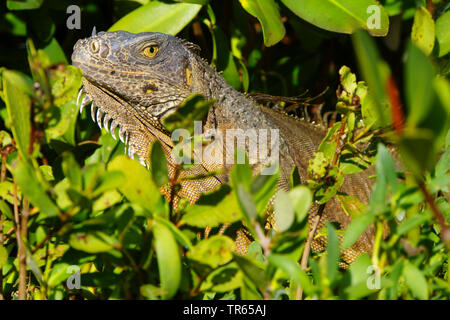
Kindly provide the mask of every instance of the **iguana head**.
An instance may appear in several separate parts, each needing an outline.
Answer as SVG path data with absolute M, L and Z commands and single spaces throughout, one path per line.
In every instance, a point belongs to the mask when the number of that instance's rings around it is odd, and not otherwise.
M 134 34 L 123 31 L 115 32 L 100 32 L 88 38 L 79 40 L 75 45 L 72 57 L 72 62 L 74 66 L 81 68 L 83 75 L 83 87 L 80 91 L 79 98 L 86 93 L 81 103 L 80 113 L 87 103 L 92 101 L 92 118 L 101 127 L 102 125 L 115 136 L 114 130 L 119 127 L 119 136 L 129 147 L 129 154 L 132 158 L 135 152 L 142 159 L 147 159 L 148 147 L 153 139 L 158 139 L 165 143 L 170 144 L 170 140 L 160 121 L 162 116 L 173 110 L 188 96 L 196 92 L 206 94 L 202 89 L 204 78 L 193 76 L 199 74 L 197 69 L 201 60 L 195 53 L 200 49 L 195 45 L 166 34 L 149 32 Z

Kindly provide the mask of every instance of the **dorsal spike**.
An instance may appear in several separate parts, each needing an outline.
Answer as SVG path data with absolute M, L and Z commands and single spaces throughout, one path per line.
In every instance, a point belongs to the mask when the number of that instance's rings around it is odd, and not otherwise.
M 191 51 L 192 52 L 198 55 L 199 55 L 201 50 L 200 46 L 197 45 L 184 39 L 180 39 L 180 40 L 184 47 Z

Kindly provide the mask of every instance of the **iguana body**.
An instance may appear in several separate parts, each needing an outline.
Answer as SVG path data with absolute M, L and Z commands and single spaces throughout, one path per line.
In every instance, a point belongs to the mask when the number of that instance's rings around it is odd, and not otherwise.
M 92 99 L 92 114 L 94 121 L 113 131 L 119 126 L 119 136 L 128 146 L 131 158 L 135 152 L 142 162 L 147 161 L 151 142 L 158 138 L 165 150 L 169 166 L 169 175 L 173 175 L 175 165 L 170 152 L 174 145 L 169 134 L 161 124 L 161 118 L 172 111 L 185 99 L 194 93 L 200 93 L 208 99 L 216 100 L 203 123 L 203 132 L 212 129 L 224 130 L 229 129 L 279 129 L 279 151 L 280 169 L 279 188 L 287 190 L 289 186 L 288 182 L 292 169 L 297 166 L 303 183 L 308 179 L 307 167 L 309 162 L 325 134 L 325 130 L 306 122 L 297 120 L 258 104 L 251 98 L 233 89 L 215 69 L 197 55 L 198 47 L 175 37 L 159 33 L 147 33 L 135 34 L 120 31 L 107 33 L 102 32 L 77 42 L 72 57 L 73 65 L 82 68 L 84 90 L 87 94 L 81 103 L 82 107 Z M 183 180 L 178 196 L 188 198 L 193 204 L 204 191 L 212 190 L 228 180 L 228 175 L 226 173 L 199 180 Z M 347 175 L 340 191 L 358 197 L 364 202 L 369 201 L 370 183 L 365 174 Z M 331 199 L 324 208 L 318 230 L 325 221 L 338 222 L 344 229 L 352 219 L 345 214 L 336 199 Z M 353 247 L 343 253 L 343 259 L 350 263 L 359 253 L 370 251 L 373 236 L 370 228 L 361 237 Z M 182 172 L 182 175 L 204 174 L 219 169 L 229 169 L 230 165 L 220 165 L 209 162 L 207 158 L 202 163 L 194 166 L 192 170 Z M 324 237 L 317 237 L 312 244 L 313 250 L 320 250 L 324 248 L 325 241 Z M 318 205 L 310 210 L 310 218 L 317 214 Z M 254 164 L 254 173 L 261 171 L 262 164 Z M 272 145 L 267 141 L 269 149 Z

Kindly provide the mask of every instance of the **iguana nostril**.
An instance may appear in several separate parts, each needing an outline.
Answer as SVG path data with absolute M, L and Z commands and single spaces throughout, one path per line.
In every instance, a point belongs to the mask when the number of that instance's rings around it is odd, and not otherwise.
M 108 45 L 104 44 L 102 44 L 101 47 L 100 51 L 100 55 L 102 58 L 106 58 L 107 57 L 109 52 L 109 48 Z

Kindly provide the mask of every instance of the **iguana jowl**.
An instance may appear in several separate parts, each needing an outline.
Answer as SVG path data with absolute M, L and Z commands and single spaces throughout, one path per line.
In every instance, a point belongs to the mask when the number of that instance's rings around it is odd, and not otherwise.
M 325 134 L 324 130 L 304 121 L 300 121 L 258 104 L 251 98 L 233 89 L 215 69 L 197 55 L 199 49 L 196 45 L 169 35 L 158 33 L 146 33 L 134 34 L 122 31 L 93 34 L 90 38 L 80 40 L 75 44 L 72 59 L 73 65 L 83 70 L 83 86 L 79 96 L 86 93 L 81 103 L 81 110 L 90 100 L 93 120 L 113 133 L 119 127 L 119 137 L 128 147 L 130 157 L 136 154 L 143 164 L 147 161 L 151 142 L 158 138 L 165 150 L 168 160 L 170 176 L 174 171 L 174 164 L 170 156 L 170 152 L 174 145 L 169 134 L 161 124 L 161 118 L 174 110 L 185 99 L 194 93 L 200 93 L 208 99 L 216 100 L 203 123 L 203 132 L 213 128 L 222 130 L 233 129 L 277 129 L 279 133 L 279 155 L 280 167 L 279 188 L 287 190 L 289 186 L 288 181 L 293 167 L 297 166 L 303 183 L 308 179 L 307 167 L 309 162 Z M 178 196 L 187 198 L 194 203 L 203 192 L 213 189 L 227 181 L 227 173 L 198 180 L 183 180 Z M 370 193 L 370 182 L 365 174 L 346 175 L 340 191 L 358 197 L 367 204 Z M 352 219 L 342 209 L 335 198 L 325 205 L 318 229 L 327 221 L 337 222 L 344 229 Z M 373 232 L 370 227 L 351 248 L 343 252 L 342 258 L 349 263 L 362 252 L 370 251 L 373 238 Z M 183 175 L 204 174 L 219 168 L 216 164 L 211 164 L 206 160 L 189 171 L 183 171 Z M 323 236 L 317 236 L 312 244 L 313 250 L 322 250 L 327 240 Z M 309 213 L 310 220 L 317 214 L 318 206 L 314 206 Z M 254 170 L 259 171 L 262 166 L 255 165 Z

